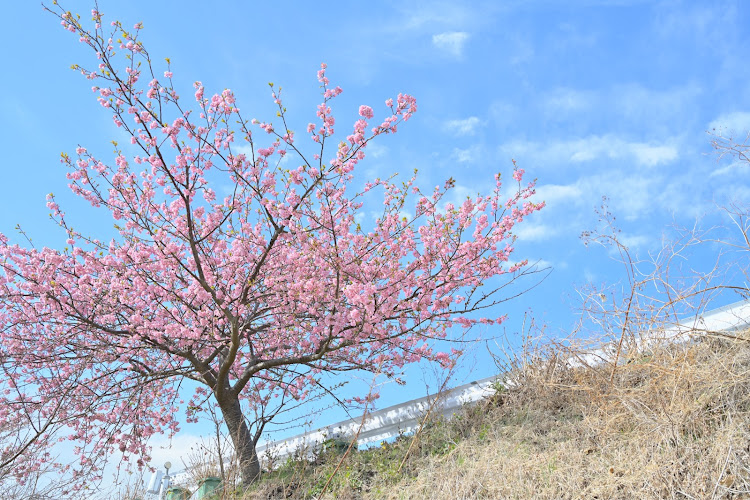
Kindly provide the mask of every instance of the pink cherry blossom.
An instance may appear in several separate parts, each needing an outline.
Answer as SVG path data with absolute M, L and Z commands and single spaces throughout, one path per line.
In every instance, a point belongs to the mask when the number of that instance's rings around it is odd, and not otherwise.
M 374 114 L 372 108 L 368 106 L 364 105 L 363 105 L 359 107 L 359 115 L 365 118 L 369 119 L 373 118 Z

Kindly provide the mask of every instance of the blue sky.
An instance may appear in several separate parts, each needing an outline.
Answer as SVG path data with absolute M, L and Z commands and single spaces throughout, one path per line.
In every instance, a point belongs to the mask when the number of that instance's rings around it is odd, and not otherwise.
M 427 1 L 292 3 L 217 1 L 211 4 L 190 0 L 117 2 L 102 0 L 99 5 L 106 19 L 145 23 L 142 39 L 156 62 L 170 56 L 177 86 L 189 97 L 193 80 L 201 80 L 210 93 L 232 88 L 245 115 L 267 120 L 275 116 L 267 81 L 282 85 L 291 119 L 301 129 L 313 119 L 319 91 L 314 72 L 326 61 L 331 82 L 345 89 L 333 108 L 346 131 L 363 103 L 384 114 L 384 100 L 404 91 L 417 97 L 419 112 L 394 135 L 377 142 L 358 173 L 360 179 L 420 169 L 419 185 L 430 187 L 454 176 L 459 197 L 491 189 L 494 172 L 510 173 L 513 159 L 538 181 L 538 198 L 548 206 L 518 229 L 517 258 L 542 259 L 554 272 L 537 289 L 507 305 L 509 333 L 518 328 L 524 312 L 530 310 L 554 332 L 565 332 L 574 322 L 575 286 L 622 280 L 621 271 L 603 250 L 585 249 L 579 233 L 597 226 L 595 209 L 606 194 L 623 231 L 623 241 L 640 254 L 658 249 L 669 224 L 692 226 L 698 216 L 708 225 L 721 222 L 715 205 L 750 201 L 748 166 L 716 159 L 706 131 L 718 126 L 742 135 L 750 130 L 750 4 L 740 1 Z M 8 2 L 4 7 L 5 27 L 0 33 L 4 79 L 0 79 L 0 147 L 3 152 L 0 232 L 11 235 L 19 223 L 38 245 L 62 247 L 65 238 L 48 219 L 44 196 L 53 191 L 75 227 L 99 233 L 111 230 L 107 214 L 93 214 L 87 204 L 67 195 L 65 171 L 58 161 L 61 151 L 73 152 L 78 143 L 105 157 L 118 133 L 80 75 L 69 69 L 72 63 L 92 64 L 91 55 L 34 2 Z M 385 404 L 423 396 L 425 384 L 418 382 L 397 391 L 394 383 L 383 389 Z M 480 352 L 461 374 L 463 380 L 491 375 L 494 367 Z M 62 3 L 67 9 L 87 15 L 92 2 L 75 0 Z

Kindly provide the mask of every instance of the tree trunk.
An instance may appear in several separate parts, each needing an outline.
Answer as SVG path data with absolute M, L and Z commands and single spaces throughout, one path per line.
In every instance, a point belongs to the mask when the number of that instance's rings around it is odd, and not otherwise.
M 239 464 L 242 482 L 243 486 L 247 486 L 258 480 L 260 475 L 260 466 L 256 450 L 256 443 L 252 436 L 246 423 L 242 412 L 239 400 L 237 396 L 229 396 L 217 397 L 217 401 L 221 410 L 235 449 L 235 457 Z

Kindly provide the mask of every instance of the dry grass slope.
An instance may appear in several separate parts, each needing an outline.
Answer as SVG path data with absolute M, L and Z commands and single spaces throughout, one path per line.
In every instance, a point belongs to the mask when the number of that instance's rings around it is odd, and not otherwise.
M 551 499 L 714 498 L 750 499 L 750 331 L 731 338 L 700 337 L 689 343 L 626 354 L 610 384 L 611 365 L 571 368 L 559 362 L 560 356 L 538 356 L 514 376 L 524 382 L 512 390 L 501 390 L 492 398 L 447 421 L 430 421 L 400 468 L 411 440 L 408 436 L 374 450 L 351 451 L 323 494 L 323 498 L 375 498 L 392 499 L 455 498 Z M 253 491 L 246 492 L 242 499 L 317 498 L 342 456 L 331 451 L 322 453 L 314 463 L 291 461 L 263 478 Z

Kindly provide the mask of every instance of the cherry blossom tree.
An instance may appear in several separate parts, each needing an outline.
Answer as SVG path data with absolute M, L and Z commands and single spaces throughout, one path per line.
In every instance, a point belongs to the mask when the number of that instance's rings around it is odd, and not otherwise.
M 20 406 L 41 414 L 54 407 L 55 421 L 64 423 L 79 455 L 73 474 L 119 450 L 127 463 L 143 468 L 149 461 L 148 438 L 157 433 L 178 431 L 181 407 L 192 420 L 202 404 L 215 404 L 223 417 L 247 485 L 260 475 L 255 447 L 264 425 L 248 426 L 246 409 L 262 407 L 278 397 L 301 402 L 324 383 L 325 374 L 361 370 L 393 376 L 407 364 L 425 360 L 450 365 L 451 354 L 437 351 L 431 341 L 467 330 L 479 322 L 493 324 L 505 319 L 496 311 L 504 285 L 527 272 L 526 261 L 511 264 L 514 226 L 544 205 L 530 201 L 535 184 L 523 182 L 524 171 L 514 165 L 508 196 L 497 173 L 488 193 L 450 204 L 454 180 L 426 192 L 415 185 L 416 175 L 405 181 L 373 179 L 355 193 L 354 176 L 371 140 L 394 132 L 417 111 L 416 99 L 403 93 L 385 103 L 386 118 L 375 121 L 375 110 L 363 104 L 352 131 L 327 154 L 336 125 L 330 104 L 342 91 L 330 84 L 323 64 L 317 74 L 323 94 L 315 119 L 300 137 L 289 122 L 280 87 L 269 84 L 278 112 L 275 122 L 245 119 L 230 89 L 210 96 L 199 81 L 188 104 L 177 95 L 169 60 L 160 72 L 140 40 L 141 24 L 129 29 L 118 22 L 104 24 L 100 11 L 92 10 L 93 28 L 87 29 L 79 17 L 58 8 L 49 10 L 97 56 L 96 67 L 73 66 L 91 83 L 100 105 L 112 115 L 114 125 L 130 137 L 130 145 L 115 145 L 114 161 L 106 161 L 79 145 L 74 156 L 62 154 L 72 192 L 113 216 L 118 235 L 107 241 L 79 232 L 51 194 L 47 202 L 52 218 L 67 236 L 64 250 L 19 245 L 0 234 L 0 364 L 5 373 L 0 401 L 0 421 L 11 418 L 8 408 Z M 382 197 L 382 214 L 371 224 L 357 217 L 374 196 Z M 185 380 L 198 386 L 189 402 L 180 400 Z M 34 443 L 50 447 L 50 440 L 38 439 Z M 23 475 L 40 465 L 26 464 Z

